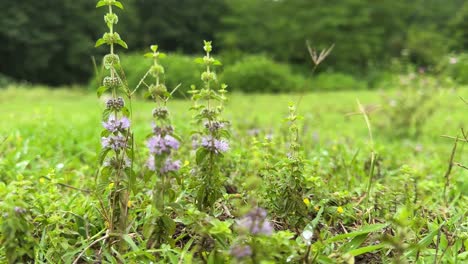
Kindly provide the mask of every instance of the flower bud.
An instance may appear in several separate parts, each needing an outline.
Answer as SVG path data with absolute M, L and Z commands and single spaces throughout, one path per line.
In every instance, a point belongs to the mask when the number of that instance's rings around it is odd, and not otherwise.
M 115 67 L 116 64 L 117 66 L 120 62 L 119 56 L 115 54 L 108 54 L 104 56 L 103 61 L 104 66 L 106 69 L 110 69 L 111 67 Z
M 201 76 L 201 80 L 205 82 L 209 82 L 215 80 L 216 78 L 216 76 L 214 72 L 203 72 Z
M 160 74 L 164 74 L 164 67 L 158 64 L 154 65 L 150 68 L 150 73 L 155 77 L 159 75 Z
M 214 58 L 206 56 L 205 57 L 204 55 L 203 60 L 205 64 L 205 65 L 210 66 L 214 64 L 215 60 Z
M 168 117 L 169 113 L 167 109 L 168 108 L 162 107 L 158 108 L 155 108 L 153 111 L 153 117 L 161 119 L 166 119 Z
M 149 89 L 150 92 L 154 97 L 159 96 L 165 96 L 167 92 L 167 89 L 165 85 L 163 84 L 159 84 L 157 85 L 151 85 Z
M 118 22 L 118 16 L 114 13 L 107 13 L 104 17 L 104 21 L 108 24 L 117 24 Z
M 118 77 L 112 77 L 108 76 L 104 78 L 103 82 L 103 86 L 107 87 L 108 89 L 112 89 L 117 88 L 121 85 L 120 80 Z
M 103 37 L 102 37 L 106 44 L 110 45 L 115 43 L 120 40 L 121 40 L 120 36 L 117 32 L 111 33 L 108 32 L 104 33 Z

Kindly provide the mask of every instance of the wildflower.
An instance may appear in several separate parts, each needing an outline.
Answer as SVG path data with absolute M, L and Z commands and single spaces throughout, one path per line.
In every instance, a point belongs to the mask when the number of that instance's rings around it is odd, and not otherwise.
M 302 235 L 302 237 L 308 246 L 309 245 L 310 245 L 313 235 L 313 232 L 309 230 L 305 230 L 301 235 Z
M 173 137 L 169 135 L 161 136 L 162 135 L 158 135 L 151 137 L 147 142 L 147 146 L 149 149 L 151 154 L 161 155 L 163 153 L 170 153 L 171 149 L 175 149 L 176 150 L 178 149 L 180 144 L 178 140 Z
M 124 117 L 117 119 L 115 115 L 111 115 L 108 120 L 107 122 L 102 122 L 104 128 L 110 132 L 115 133 L 113 132 L 122 131 L 129 128 L 130 126 L 130 121 L 128 118 Z
M 104 167 L 112 167 L 116 169 L 123 168 L 127 168 L 131 167 L 131 160 L 126 156 L 122 159 L 118 159 L 115 157 L 109 158 L 104 161 L 103 164 Z
M 458 63 L 458 58 L 454 57 L 450 57 L 449 62 L 451 63 L 449 64 L 454 64 Z
M 250 246 L 246 245 L 238 245 L 231 247 L 230 252 L 231 255 L 239 259 L 253 255 L 252 254 L 252 250 Z
M 310 200 L 308 198 L 304 198 L 303 201 L 306 206 L 310 206 Z
M 118 151 L 127 147 L 127 141 L 125 137 L 119 134 L 120 135 L 111 135 L 107 137 L 102 137 L 101 139 L 101 143 L 103 148 L 110 148 L 114 150 L 114 151 Z
M 14 209 L 15 213 L 19 214 L 23 214 L 26 213 L 26 209 L 16 206 L 15 207 Z
M 251 211 L 245 216 L 241 219 L 237 221 L 237 223 L 241 229 L 247 230 L 253 235 L 261 234 L 264 235 L 270 235 L 274 232 L 273 225 L 266 219 L 267 213 L 264 209 L 260 208 L 256 208 Z
M 340 215 L 341 214 L 345 211 L 344 210 L 340 205 L 338 208 L 337 206 L 337 211 Z
M 219 130 L 225 127 L 226 125 L 226 123 L 225 122 L 217 121 L 206 121 L 204 124 L 205 128 L 209 130 L 210 132 L 214 133 Z
M 166 119 L 169 114 L 168 109 L 164 107 L 159 107 L 161 108 L 157 108 L 153 109 L 153 117 L 157 117 L 161 119 Z
M 170 172 L 177 171 L 179 170 L 181 166 L 181 162 L 180 160 L 172 161 L 171 159 L 167 159 L 163 168 L 161 168 L 161 172 L 164 173 Z
M 114 110 L 119 111 L 124 107 L 125 103 L 122 97 L 117 97 L 119 98 L 112 98 L 107 100 L 106 103 L 106 108 Z
M 201 146 L 217 154 L 220 153 L 225 152 L 229 150 L 229 144 L 226 140 L 222 139 L 217 139 L 211 136 L 206 136 L 204 137 L 203 137 L 201 142 Z
M 173 127 L 169 125 L 170 126 L 166 126 L 160 127 L 153 123 L 153 133 L 156 135 L 169 135 L 173 133 L 174 132 L 174 128 Z
M 178 160 L 173 161 L 173 160 L 169 158 L 167 159 L 166 160 L 164 165 L 161 169 L 160 167 L 160 172 L 163 173 L 174 172 L 179 170 L 181 166 L 181 162 L 182 161 Z M 155 164 L 155 160 L 153 156 L 150 156 L 147 161 L 146 164 L 149 170 L 154 171 L 157 169 Z

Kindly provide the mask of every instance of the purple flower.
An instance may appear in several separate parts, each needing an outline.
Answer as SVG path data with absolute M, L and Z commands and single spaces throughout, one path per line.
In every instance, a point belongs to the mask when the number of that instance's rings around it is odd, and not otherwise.
M 160 155 L 163 153 L 170 153 L 171 149 L 177 150 L 179 148 L 180 144 L 178 140 L 173 137 L 169 135 L 167 135 L 163 137 L 161 135 L 157 135 L 152 137 L 147 141 L 147 147 L 148 147 L 151 154 L 156 155 Z
M 253 255 L 252 254 L 252 250 L 250 246 L 246 245 L 238 245 L 231 247 L 230 252 L 231 255 L 239 259 Z
M 214 138 L 211 136 L 206 136 L 202 138 L 201 142 L 201 146 L 209 150 L 218 154 L 219 153 L 225 152 L 229 150 L 229 142 L 223 139 L 218 139 Z
M 246 215 L 241 219 L 237 221 L 238 226 L 242 229 L 247 230 L 253 235 L 261 234 L 264 235 L 271 235 L 274 230 L 273 225 L 266 218 L 267 214 L 265 210 L 261 208 L 255 208 Z
M 106 167 L 112 167 L 116 169 L 121 168 L 129 168 L 131 165 L 131 161 L 129 157 L 125 156 L 124 155 L 123 160 L 121 159 L 117 159 L 116 157 L 112 157 L 107 159 L 103 162 L 103 166 Z
M 103 148 L 110 148 L 116 151 L 123 149 L 127 147 L 127 139 L 123 136 L 119 134 L 120 135 L 111 135 L 107 137 L 102 137 L 101 139 L 101 143 Z
M 181 162 L 180 160 L 172 161 L 171 159 L 167 159 L 163 168 L 161 168 L 161 172 L 164 173 L 177 171 L 179 170 L 181 166 Z
M 123 117 L 120 119 L 116 119 L 115 115 L 111 115 L 108 120 L 107 122 L 102 122 L 104 128 L 110 132 L 115 133 L 113 132 L 122 131 L 130 127 L 130 121 L 128 118 L 124 117 Z
M 161 173 L 165 173 L 178 171 L 180 169 L 181 165 L 181 161 L 179 160 L 173 161 L 172 159 L 168 158 L 167 160 L 166 158 L 165 164 L 160 170 Z M 155 160 L 153 156 L 150 156 L 147 161 L 146 164 L 149 170 L 154 171 L 156 171 Z

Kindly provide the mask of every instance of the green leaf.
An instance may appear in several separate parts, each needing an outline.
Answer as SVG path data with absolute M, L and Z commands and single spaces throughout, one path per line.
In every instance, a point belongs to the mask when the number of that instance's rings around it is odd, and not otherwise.
M 367 239 L 368 234 L 363 234 L 355 237 L 348 243 L 344 244 L 341 249 L 341 251 L 346 252 L 354 250 L 361 246 L 363 242 Z
M 339 241 L 348 238 L 355 237 L 360 235 L 367 234 L 378 231 L 388 226 L 388 224 L 372 224 L 374 225 L 369 225 L 365 226 L 359 230 L 352 232 L 335 236 L 326 240 L 325 242 L 329 243 Z
M 131 116 L 130 115 L 130 112 L 128 108 L 127 107 L 123 107 L 122 110 L 123 115 L 127 117 Z
M 221 66 L 222 64 L 219 60 L 215 60 L 213 64 L 213 65 L 217 66 Z
M 158 49 L 158 45 L 151 45 L 150 48 L 153 52 L 156 52 Z
M 127 49 L 128 49 L 128 45 L 122 40 L 120 39 L 115 42 L 124 48 Z
M 98 47 L 104 44 L 105 44 L 105 40 L 102 38 L 101 38 L 97 40 L 95 44 L 95 47 Z
M 144 57 L 149 58 L 153 58 L 153 53 L 147 52 L 149 53 L 145 53 L 144 56 Z
M 199 166 L 201 164 L 209 153 L 209 151 L 204 148 L 201 148 L 197 150 L 196 157 L 196 162 Z
M 196 58 L 194 61 L 195 63 L 200 64 L 204 64 L 204 62 L 203 58 Z
M 100 1 L 96 4 L 96 8 L 98 8 L 106 5 L 106 2 L 102 0 Z
M 438 228 L 430 232 L 427 236 L 420 240 L 416 246 L 405 252 L 405 256 L 410 256 L 414 254 L 420 250 L 426 247 L 432 243 L 433 242 L 433 238 L 438 234 L 439 230 L 445 223 L 444 221 Z
M 101 150 L 98 157 L 98 164 L 101 165 L 103 164 L 104 160 L 111 149 L 109 148 L 105 148 Z
M 117 1 L 116 1 L 112 4 L 115 6 L 123 10 L 124 8 L 121 2 Z
M 378 250 L 382 248 L 385 248 L 386 246 L 385 244 L 381 243 L 382 244 L 373 245 L 360 248 L 352 250 L 348 252 L 347 253 L 355 257 L 360 255 Z
M 139 249 L 138 247 L 132 239 L 128 234 L 124 234 L 126 235 L 123 235 L 123 239 L 128 243 L 126 244 L 129 244 L 133 251 L 138 251 Z
M 102 120 L 107 121 L 111 112 L 112 112 L 111 109 L 106 109 L 103 111 Z
M 107 92 L 108 87 L 104 86 L 102 86 L 97 89 L 97 95 L 99 99 L 106 90 Z
M 159 58 L 166 58 L 167 57 L 166 53 L 159 53 Z

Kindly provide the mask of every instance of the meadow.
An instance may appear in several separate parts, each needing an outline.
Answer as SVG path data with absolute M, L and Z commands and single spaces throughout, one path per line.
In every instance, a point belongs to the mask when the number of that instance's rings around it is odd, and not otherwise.
M 195 208 L 187 182 L 191 181 L 190 167 L 195 163 L 190 132 L 193 128 L 190 100 L 173 100 L 169 103 L 174 127 L 180 136 L 182 168 L 170 185 L 176 196 L 170 197 L 170 214 L 177 227 L 159 249 L 150 247 L 143 226 L 151 217 L 151 185 L 156 181 L 145 179 L 145 137 L 151 129 L 153 102 L 139 98 L 132 103 L 132 126 L 135 136 L 135 170 L 137 177 L 137 189 L 129 197 L 129 218 L 132 223 L 123 248 L 105 250 L 103 245 L 88 246 L 105 232 L 106 225 L 102 218 L 99 205 L 106 194 L 100 193 L 97 177 L 102 112 L 105 108 L 104 100 L 81 89 L 66 89 L 50 90 L 45 87 L 19 87 L 0 90 L 2 121 L 0 129 L 0 201 L 4 215 L 1 232 L 3 239 L 0 256 L 0 263 L 10 262 L 14 250 L 17 263 L 70 263 L 85 250 L 78 263 L 114 262 L 137 263 L 219 263 L 223 262 L 268 263 L 383 263 L 392 261 L 398 263 L 462 263 L 467 260 L 467 171 L 455 165 L 447 181 L 446 176 L 454 141 L 440 135 L 459 135 L 466 113 L 466 106 L 459 97 L 468 97 L 466 89 L 442 89 L 434 97 L 438 104 L 435 114 L 428 118 L 418 138 L 399 138 L 377 125 L 385 114 L 380 108 L 382 93 L 392 95 L 395 91 L 374 91 L 265 95 L 230 94 L 224 115 L 231 124 L 230 151 L 225 154 L 221 170 L 226 178 L 226 191 L 216 202 L 214 213 L 206 213 Z M 288 217 L 269 209 L 268 218 L 274 225 L 274 234 L 244 236 L 236 227 L 244 212 L 253 206 L 252 202 L 264 206 L 270 203 L 268 182 L 281 175 L 266 169 L 267 163 L 280 168 L 289 151 L 288 102 L 294 102 L 297 107 L 300 144 L 305 169 L 301 174 L 303 181 L 301 202 L 306 206 L 306 213 L 301 221 L 293 225 Z M 359 114 L 356 99 L 369 108 L 377 108 L 369 114 L 374 144 L 372 148 L 363 114 Z M 372 149 L 378 156 L 369 197 L 367 198 L 369 159 Z M 255 256 L 247 257 L 233 251 L 236 243 L 247 243 L 256 250 Z M 453 161 L 468 165 L 463 142 L 459 142 Z

